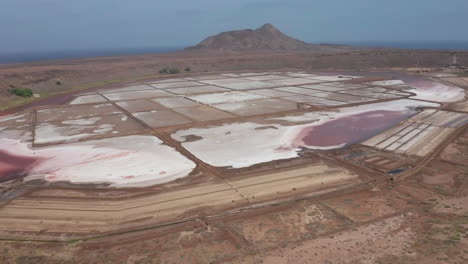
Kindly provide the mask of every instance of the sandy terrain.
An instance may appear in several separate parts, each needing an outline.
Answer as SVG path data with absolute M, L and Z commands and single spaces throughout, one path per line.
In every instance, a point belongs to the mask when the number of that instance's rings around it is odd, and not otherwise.
M 334 263 L 461 263 L 466 260 L 466 212 L 467 180 L 466 175 L 467 113 L 459 106 L 465 102 L 463 89 L 425 77 L 393 73 L 368 72 L 350 73 L 303 71 L 250 72 L 244 71 L 147 80 L 71 94 L 49 105 L 33 106 L 15 114 L 0 117 L 0 261 L 6 263 Z

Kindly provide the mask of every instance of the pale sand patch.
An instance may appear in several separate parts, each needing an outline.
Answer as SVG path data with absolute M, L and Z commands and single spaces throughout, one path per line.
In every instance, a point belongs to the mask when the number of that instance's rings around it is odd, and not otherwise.
M 100 117 L 87 118 L 36 124 L 35 131 L 34 144 L 48 144 L 65 143 L 96 136 L 103 136 L 116 131 L 120 133 L 126 133 L 136 131 L 143 129 L 136 121 L 129 119 L 124 114 L 119 114 L 115 115 L 111 115 Z
M 174 96 L 173 94 L 166 92 L 162 90 L 142 90 L 140 91 L 130 91 L 126 92 L 110 93 L 104 93 L 103 95 L 107 98 L 112 101 L 124 100 L 139 99 L 143 99 L 157 97 L 170 97 Z
M 439 213 L 448 213 L 453 214 L 464 215 L 468 214 L 468 196 L 464 196 L 466 197 L 447 199 L 439 201 L 439 204 L 434 207 L 434 210 Z
M 243 92 L 238 92 L 236 91 L 234 92 L 217 93 L 211 94 L 207 94 L 191 96 L 187 97 L 191 99 L 205 104 L 213 104 L 233 102 L 240 102 L 259 99 L 268 98 L 265 96 Z
M 388 255 L 396 255 L 415 256 L 411 248 L 415 241 L 416 232 L 408 227 L 403 226 L 407 217 L 411 217 L 411 214 L 398 216 L 356 228 L 354 230 L 342 232 L 330 237 L 325 237 L 307 241 L 299 245 L 282 248 L 272 252 L 263 258 L 263 263 L 284 263 L 286 264 L 319 263 L 360 263 L 370 264 L 377 263 L 378 258 Z
M 6 123 L 8 121 L 22 122 L 21 120 L 25 119 L 27 118 L 25 114 L 14 114 L 12 115 L 0 116 L 0 123 Z
M 280 172 L 263 174 L 250 177 L 243 179 L 229 181 L 243 196 L 253 200 L 264 199 L 267 197 L 273 197 L 278 198 L 291 192 L 299 192 L 305 190 L 319 189 L 329 191 L 334 187 L 339 188 L 341 183 L 348 186 L 347 181 L 353 180 L 352 184 L 356 184 L 360 182 L 358 176 L 342 168 L 337 169 L 333 169 L 322 163 L 312 165 Z
M 95 95 L 87 95 L 79 96 L 74 99 L 69 103 L 71 104 L 83 104 L 92 103 L 105 102 L 107 101 L 105 98 L 98 94 L 93 94 Z
M 406 84 L 403 81 L 399 80 L 386 80 L 382 81 L 377 81 L 371 82 L 368 84 L 374 85 L 387 86 L 402 85 Z
M 120 88 L 112 89 L 107 89 L 100 91 L 104 93 L 119 92 L 133 91 L 148 90 L 154 90 L 155 88 L 148 85 L 136 85 L 132 86 L 128 86 Z
M 348 116 L 349 115 L 363 113 L 369 111 L 381 110 L 394 111 L 398 111 L 409 110 L 414 109 L 420 107 L 437 107 L 441 104 L 405 99 L 395 100 L 387 102 L 375 103 L 363 105 L 349 107 L 345 107 L 339 108 L 332 112 L 311 112 L 300 115 L 293 115 L 275 118 L 270 118 L 273 120 L 282 120 L 292 122 L 304 122 L 312 120 L 316 120 L 320 116 L 330 116 L 334 119 L 340 117 Z
M 0 128 L 0 139 L 3 138 L 7 138 L 16 140 L 20 140 L 23 142 L 30 142 L 33 140 L 32 133 L 32 126 L 30 125 L 25 125 L 23 126 L 15 128 L 1 127 Z
M 203 86 L 201 83 L 193 81 L 183 81 L 185 82 L 180 82 L 162 83 L 154 83 L 150 85 L 152 86 L 159 89 L 176 88 L 184 87 L 188 87 Z

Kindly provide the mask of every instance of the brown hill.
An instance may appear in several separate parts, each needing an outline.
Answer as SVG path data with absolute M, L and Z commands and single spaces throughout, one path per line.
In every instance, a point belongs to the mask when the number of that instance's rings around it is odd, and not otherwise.
M 232 51 L 259 50 L 298 51 L 323 52 L 331 52 L 347 50 L 351 49 L 351 47 L 346 46 L 319 44 L 310 44 L 305 42 L 288 36 L 280 31 L 271 24 L 266 24 L 255 30 L 249 29 L 225 32 L 207 38 L 197 45 L 192 47 L 187 48 L 187 50 L 211 50 Z

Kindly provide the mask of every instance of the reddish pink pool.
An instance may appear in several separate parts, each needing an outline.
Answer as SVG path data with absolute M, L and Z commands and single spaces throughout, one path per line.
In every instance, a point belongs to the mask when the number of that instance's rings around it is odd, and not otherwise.
M 28 174 L 33 165 L 40 161 L 41 158 L 14 155 L 10 153 L 4 151 L 0 151 L 0 182 L 3 182 L 24 177 Z
M 413 114 L 409 111 L 395 111 L 377 110 L 344 117 L 315 126 L 306 127 L 301 130 L 295 140 L 295 145 L 307 147 L 330 148 L 330 149 L 342 147 L 359 142 L 361 142 L 381 132 L 396 125 L 401 121 L 406 119 Z

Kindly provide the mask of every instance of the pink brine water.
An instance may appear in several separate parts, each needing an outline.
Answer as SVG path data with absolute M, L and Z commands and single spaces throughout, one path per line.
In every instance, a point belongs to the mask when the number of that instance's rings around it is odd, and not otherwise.
M 338 148 L 363 141 L 379 133 L 396 125 L 401 121 L 406 119 L 413 115 L 414 111 L 396 111 L 376 110 L 343 117 L 314 126 L 302 127 L 293 142 L 293 145 L 312 148 L 327 149 L 331 149 Z

